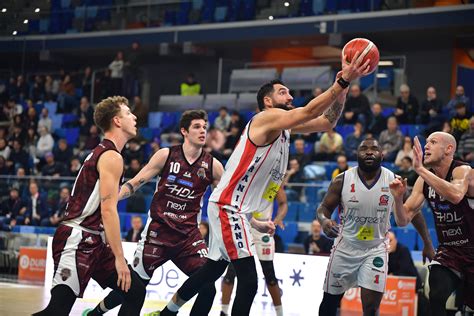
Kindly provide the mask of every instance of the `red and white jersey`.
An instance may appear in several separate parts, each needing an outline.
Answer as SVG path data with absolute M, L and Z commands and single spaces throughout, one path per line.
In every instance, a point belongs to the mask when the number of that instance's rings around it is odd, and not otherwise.
M 235 148 L 225 167 L 225 171 L 218 185 L 214 190 L 209 200 L 216 203 L 224 206 L 224 208 L 232 208 L 238 212 L 249 214 L 253 212 L 262 212 L 271 206 L 284 178 L 286 171 L 288 162 L 290 134 L 288 130 L 283 130 L 279 136 L 271 143 L 265 146 L 258 146 L 253 143 L 249 137 L 249 130 L 252 120 L 247 125 L 242 134 L 239 142 Z

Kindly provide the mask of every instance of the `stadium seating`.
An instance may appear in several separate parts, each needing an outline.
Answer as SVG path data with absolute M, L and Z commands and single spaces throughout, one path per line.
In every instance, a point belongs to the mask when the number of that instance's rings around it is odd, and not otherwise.
M 330 86 L 333 82 L 333 74 L 330 66 L 314 66 L 310 67 L 288 67 L 284 68 L 281 77 L 282 81 L 289 87 L 296 90 L 311 90 L 318 86 L 324 89 Z
M 230 86 L 229 90 L 232 94 L 232 92 L 246 92 L 257 91 L 261 85 L 274 79 L 278 77 L 277 68 L 259 68 L 257 69 L 233 69 L 230 78 Z

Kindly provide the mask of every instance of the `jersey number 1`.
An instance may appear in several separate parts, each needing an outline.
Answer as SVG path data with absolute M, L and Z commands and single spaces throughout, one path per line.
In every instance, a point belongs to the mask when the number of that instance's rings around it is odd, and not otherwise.
M 351 193 L 355 192 L 355 185 L 353 182 L 351 185 L 351 192 L 350 190 Z
M 377 284 L 379 284 L 379 275 L 375 275 L 374 283 Z

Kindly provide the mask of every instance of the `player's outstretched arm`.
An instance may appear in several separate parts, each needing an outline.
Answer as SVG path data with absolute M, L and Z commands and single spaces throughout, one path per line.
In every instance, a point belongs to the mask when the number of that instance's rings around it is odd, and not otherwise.
M 418 212 L 413 218 L 411 222 L 415 228 L 418 232 L 422 239 L 424 244 L 422 252 L 423 260 L 423 265 L 426 261 L 426 257 L 430 261 L 434 259 L 435 252 L 430 236 L 427 226 L 426 222 L 422 213 Z
M 335 237 L 339 234 L 339 230 L 335 221 L 331 220 L 331 216 L 335 208 L 339 206 L 341 201 L 341 195 L 343 186 L 344 172 L 332 180 L 328 188 L 328 190 L 321 203 L 317 210 L 317 217 L 325 233 L 329 237 Z
M 452 174 L 453 178 L 450 182 L 440 178 L 424 167 L 422 163 L 423 153 L 421 145 L 417 137 L 415 137 L 413 151 L 413 166 L 418 175 L 439 195 L 443 197 L 450 202 L 458 205 L 465 196 L 469 188 L 469 184 L 472 180 L 473 175 L 471 166 L 466 165 L 457 167 L 454 169 Z
M 408 198 L 404 204 L 403 202 L 403 198 L 407 188 L 407 179 L 401 179 L 398 175 L 390 184 L 390 190 L 394 198 L 394 214 L 397 225 L 402 227 L 407 225 L 420 210 L 425 200 L 423 193 L 423 180 L 420 176 L 416 181 L 411 194 Z
M 287 195 L 286 194 L 282 185 L 276 194 L 276 198 L 278 203 L 278 210 L 273 222 L 274 222 L 275 226 L 279 226 L 282 229 L 286 228 L 285 227 L 283 221 L 288 211 Z
M 126 291 L 130 288 L 131 282 L 130 272 L 125 259 L 121 242 L 120 223 L 117 209 L 118 195 L 118 190 L 123 170 L 123 160 L 121 155 L 115 151 L 109 150 L 102 154 L 99 159 L 97 166 L 99 174 L 99 179 L 100 202 L 101 214 L 107 241 L 115 257 L 115 263 L 118 276 L 118 285 L 122 290 Z
M 153 178 L 157 176 L 162 170 L 167 159 L 169 154 L 169 148 L 164 148 L 159 150 L 154 154 L 150 160 L 139 172 L 135 177 L 128 181 L 121 187 L 119 195 L 120 200 L 127 198 L 134 194 L 140 187 L 147 183 Z

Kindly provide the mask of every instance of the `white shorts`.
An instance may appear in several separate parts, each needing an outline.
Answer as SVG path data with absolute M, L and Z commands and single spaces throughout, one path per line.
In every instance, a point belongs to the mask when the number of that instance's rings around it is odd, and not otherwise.
M 256 252 L 258 259 L 262 261 L 273 261 L 274 257 L 275 249 L 275 244 L 273 236 L 266 233 L 262 233 L 258 231 L 252 227 L 251 232 L 255 244 Z
M 341 238 L 336 240 L 335 245 L 332 249 L 328 264 L 323 290 L 329 294 L 338 295 L 343 293 L 351 288 L 360 287 L 383 293 L 385 288 L 388 266 L 388 246 L 386 242 L 383 242 L 379 245 L 373 248 L 364 249 L 353 245 L 350 241 Z
M 223 259 L 227 261 L 253 256 L 255 252 L 255 248 L 250 230 L 250 224 L 247 215 L 226 209 L 214 202 L 209 202 L 208 207 L 208 217 L 210 229 L 209 244 L 209 251 L 208 258 L 217 261 Z

